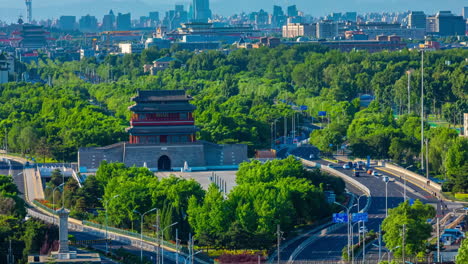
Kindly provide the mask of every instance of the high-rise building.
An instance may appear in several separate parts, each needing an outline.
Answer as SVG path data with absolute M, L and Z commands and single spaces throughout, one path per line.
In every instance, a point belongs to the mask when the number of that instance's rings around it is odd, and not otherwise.
M 181 26 L 182 23 L 184 23 L 188 22 L 188 15 L 187 11 L 184 10 L 184 6 L 182 5 L 175 5 L 175 9 L 174 10 L 170 10 L 166 12 L 166 16 L 164 17 L 163 24 L 168 30 L 172 30 L 176 29 Z
M 263 26 L 268 25 L 269 19 L 268 13 L 262 9 L 256 14 L 255 19 L 255 25 L 256 23 L 257 27 L 259 26 Z
M 301 37 L 316 38 L 316 24 L 291 23 L 293 24 L 288 24 L 283 26 L 282 29 L 282 36 L 285 38 L 292 38 Z
M 426 28 L 426 16 L 424 12 L 422 11 L 411 11 L 409 15 L 408 16 L 408 27 L 411 28 Z
M 209 0 L 193 0 L 193 21 L 196 22 L 208 22 L 208 20 L 212 15 L 211 11 L 209 7 Z
M 467 7 L 463 7 L 462 14 L 462 15 L 464 19 L 468 19 L 468 5 Z
M 153 25 L 155 25 L 159 24 L 159 20 L 160 20 L 159 16 L 159 12 L 155 11 L 153 12 L 149 12 L 149 18 L 151 21 Z
M 357 22 L 357 12 L 346 12 L 343 17 L 344 20 L 353 22 Z
M 439 11 L 434 18 L 436 18 L 435 31 L 441 36 L 465 35 L 466 27 L 466 22 L 462 16 L 456 16 L 449 11 Z
M 62 30 L 67 31 L 71 31 L 75 29 L 76 21 L 76 17 L 74 16 L 61 16 L 59 20 L 59 28 Z
M 324 20 L 317 23 L 317 38 L 322 39 L 330 39 L 335 37 L 338 36 L 338 23 L 328 20 Z
M 116 20 L 116 27 L 118 31 L 123 31 L 132 29 L 131 28 L 131 14 L 129 13 L 124 14 L 120 13 L 118 13 Z
M 274 5 L 273 8 L 273 13 L 271 17 L 271 25 L 276 28 L 279 28 L 285 24 L 286 20 L 286 18 L 283 11 L 281 7 L 279 6 Z
M 97 20 L 95 16 L 90 16 L 89 14 L 85 16 L 82 16 L 79 21 L 79 28 L 81 32 L 96 32 L 97 30 Z
M 115 16 L 112 10 L 110 10 L 109 14 L 105 15 L 104 16 L 102 25 L 101 29 L 105 31 L 111 31 L 115 29 Z
M 296 5 L 290 5 L 292 6 L 288 6 L 287 9 L 287 13 L 288 17 L 293 17 L 298 16 L 298 11 Z
M 27 11 L 27 17 L 28 23 L 32 23 L 32 0 L 26 0 L 25 3 L 26 3 Z

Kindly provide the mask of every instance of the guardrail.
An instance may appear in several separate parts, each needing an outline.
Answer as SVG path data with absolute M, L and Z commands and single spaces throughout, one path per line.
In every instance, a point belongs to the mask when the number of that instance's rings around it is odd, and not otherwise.
M 345 181 L 354 186 L 366 194 L 368 198 L 367 201 L 366 206 L 359 211 L 363 212 L 367 211 L 370 206 L 371 202 L 371 197 L 370 190 L 365 186 L 349 176 L 343 173 L 332 168 L 327 167 L 315 162 L 299 158 L 303 164 L 309 167 L 314 167 L 331 174 L 337 176 L 341 178 Z M 309 245 L 325 235 L 345 226 L 345 225 L 337 223 L 330 226 L 324 229 L 320 230 L 320 232 L 316 232 L 309 238 L 296 248 L 290 256 L 289 261 L 288 259 L 288 264 L 294 263 L 296 257 Z M 353 195 L 353 199 L 355 198 Z

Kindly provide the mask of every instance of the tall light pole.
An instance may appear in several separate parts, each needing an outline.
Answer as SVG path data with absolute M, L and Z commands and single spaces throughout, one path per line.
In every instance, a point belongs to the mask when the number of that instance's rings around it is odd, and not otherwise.
M 141 232 L 140 241 L 140 262 L 142 262 L 143 256 L 142 248 L 143 234 L 143 223 L 144 215 L 146 215 L 146 214 L 154 211 L 158 209 L 157 208 L 153 208 L 143 213 L 138 212 L 137 210 L 133 210 L 133 212 L 138 213 L 141 217 L 141 225 L 140 234 Z
M 409 115 L 411 111 L 410 94 L 410 85 L 411 75 L 412 71 L 410 70 L 407 71 L 408 77 L 408 81 L 407 85 L 408 93 L 408 113 Z
M 106 228 L 105 232 L 106 246 L 106 254 L 108 251 L 108 214 L 107 210 L 108 206 L 108 202 L 115 198 L 119 197 L 120 195 L 118 194 L 114 196 L 108 200 L 104 200 L 105 206 L 104 204 L 105 210 L 105 222 Z M 101 199 L 100 199 L 98 200 L 103 200 Z
M 350 256 L 350 240 L 351 226 L 350 221 L 351 223 L 350 211 L 353 207 L 358 206 L 355 204 L 350 207 L 349 208 L 335 201 L 334 203 L 342 207 L 346 210 L 347 214 L 348 221 L 347 222 L 347 237 L 348 235 L 347 249 L 348 259 Z
M 163 229 L 162 230 L 160 236 L 160 240 L 161 256 L 161 264 L 164 264 L 164 255 L 163 240 L 163 236 L 164 232 L 166 229 L 171 227 L 179 223 L 177 222 L 176 222 L 172 223 L 172 224 L 168 226 Z
M 406 182 L 407 182 L 406 174 L 404 174 L 404 201 L 406 201 L 406 196 L 407 198 L 406 194 L 407 190 Z M 412 165 L 409 166 L 404 169 L 406 170 L 410 168 L 414 166 Z
M 385 185 L 385 197 L 386 195 L 385 202 L 385 208 L 386 206 L 385 212 L 386 218 L 388 215 L 388 187 L 389 177 L 387 176 L 384 177 Z
M 421 168 L 424 172 L 424 155 L 423 151 L 424 143 L 424 49 L 422 49 L 421 52 Z
M 56 211 L 55 206 L 55 190 L 58 188 L 62 188 L 60 187 L 64 186 L 64 183 L 60 184 L 59 186 L 57 186 L 54 188 L 53 189 L 52 196 L 53 194 L 53 210 Z

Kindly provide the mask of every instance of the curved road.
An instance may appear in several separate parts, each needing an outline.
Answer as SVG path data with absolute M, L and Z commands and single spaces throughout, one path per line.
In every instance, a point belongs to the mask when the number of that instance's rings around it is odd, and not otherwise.
M 369 175 L 363 171 L 360 171 L 360 177 L 354 177 L 351 169 L 342 169 L 343 161 L 338 164 L 334 164 L 336 169 L 355 179 L 370 189 L 372 200 L 368 212 L 369 216 L 369 220 L 366 224 L 367 229 L 378 232 L 379 226 L 385 217 L 385 183 L 382 179 L 382 176 L 373 176 Z M 297 256 L 296 260 L 312 260 L 316 261 L 320 260 L 337 261 L 341 260 L 342 250 L 347 244 L 347 233 L 346 224 L 342 227 L 312 243 Z M 437 209 L 437 214 L 443 214 L 444 208 L 436 197 L 411 183 L 407 181 L 407 197 L 413 199 L 418 199 L 425 203 L 433 204 Z M 381 172 L 395 179 L 388 183 L 388 208 L 394 208 L 404 201 L 404 192 L 403 185 L 398 177 L 396 179 L 393 175 L 383 172 Z M 347 184 L 347 188 L 352 192 L 358 195 L 361 194 L 351 186 Z M 357 224 L 354 230 L 354 243 L 357 243 Z M 315 162 L 319 163 L 325 166 L 331 162 L 320 160 Z M 366 197 L 362 197 L 360 203 L 360 209 L 365 203 Z M 289 258 L 289 254 L 282 254 L 282 259 L 286 260 Z M 356 212 L 355 208 L 350 212 Z

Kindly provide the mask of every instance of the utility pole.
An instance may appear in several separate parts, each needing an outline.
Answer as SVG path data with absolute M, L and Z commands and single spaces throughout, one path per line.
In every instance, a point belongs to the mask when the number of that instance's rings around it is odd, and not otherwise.
M 176 227 L 176 264 L 179 264 L 179 243 L 178 234 L 178 230 Z
M 379 256 L 379 263 L 381 260 L 382 255 L 381 252 L 382 247 L 381 242 L 382 242 L 381 235 L 381 225 L 379 225 L 379 236 L 378 240 L 379 244 L 379 254 L 378 252 Z
M 408 82 L 407 86 L 408 88 L 408 113 L 409 115 L 411 111 L 410 108 L 411 110 L 410 94 L 410 85 L 411 75 L 411 71 L 407 71 L 408 75 Z
M 7 258 L 7 263 L 10 264 L 14 264 L 14 256 L 12 252 L 11 239 L 9 241 L 9 246 Z
M 424 172 L 424 155 L 423 151 L 424 141 L 424 48 L 421 52 L 421 168 Z
M 156 237 L 159 237 L 160 229 L 160 221 L 159 210 L 157 210 L 156 222 L 156 226 L 157 232 Z M 160 241 L 158 238 L 158 247 L 156 251 L 156 258 L 157 262 L 155 263 L 159 264 L 160 262 L 160 250 L 159 250 L 161 246 Z
M 280 264 L 280 247 L 282 236 L 282 232 L 280 230 L 280 226 L 278 223 L 277 228 L 277 264 Z
M 428 142 L 428 138 L 425 139 L 426 147 L 426 176 L 428 180 L 429 178 L 429 158 L 428 153 L 429 155 Z
M 441 262 L 440 253 L 440 232 L 439 219 L 437 216 L 437 262 L 439 263 Z
M 403 225 L 403 229 L 402 244 L 402 255 L 403 263 L 405 263 L 405 229 L 406 225 L 404 223 Z
M 287 119 L 285 115 L 284 120 L 284 143 L 286 146 L 287 142 Z

